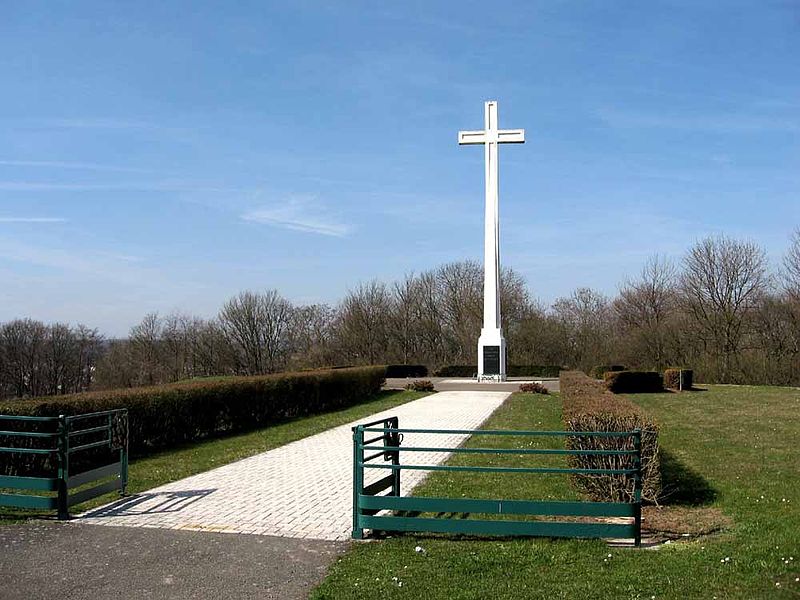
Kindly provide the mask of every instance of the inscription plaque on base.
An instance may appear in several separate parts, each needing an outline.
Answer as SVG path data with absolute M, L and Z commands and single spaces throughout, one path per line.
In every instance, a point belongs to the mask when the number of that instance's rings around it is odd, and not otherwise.
M 492 345 L 492 346 L 483 346 L 483 375 L 500 375 L 500 346 Z

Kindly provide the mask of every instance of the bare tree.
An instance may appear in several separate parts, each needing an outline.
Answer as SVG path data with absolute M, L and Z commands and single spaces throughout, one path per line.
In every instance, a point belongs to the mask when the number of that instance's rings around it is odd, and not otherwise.
M 749 316 L 768 288 L 769 282 L 766 257 L 763 249 L 753 243 L 720 236 L 706 238 L 691 248 L 684 259 L 684 270 L 680 278 L 681 303 L 693 321 L 706 349 L 716 360 L 715 368 L 721 381 L 730 381 L 742 342 Z
M 391 296 L 392 312 L 389 324 L 391 337 L 393 345 L 393 354 L 401 364 L 416 363 L 422 359 L 419 335 L 419 320 L 421 313 L 419 298 L 419 280 L 414 274 L 407 274 L 402 280 L 394 283 L 391 289 Z
M 131 359 L 136 366 L 139 374 L 139 384 L 150 385 L 161 383 L 164 379 L 164 370 L 163 357 L 160 351 L 163 332 L 163 323 L 156 312 L 146 314 L 140 323 L 131 328 L 129 339 L 130 345 Z
M 138 365 L 134 359 L 130 341 L 126 339 L 116 339 L 108 341 L 106 350 L 98 362 L 96 371 L 95 386 L 100 389 L 128 388 L 142 385 L 142 375 Z
M 229 375 L 236 373 L 237 368 L 234 348 L 230 344 L 219 322 L 215 320 L 200 320 L 196 335 L 193 353 L 193 360 L 196 376 Z
M 292 316 L 292 305 L 275 290 L 269 290 L 263 293 L 242 292 L 228 301 L 221 310 L 218 318 L 225 336 L 234 349 L 240 371 L 250 375 L 274 372 L 282 366 L 288 358 L 289 340 L 287 335 Z
M 535 302 L 531 302 L 525 314 L 510 332 L 508 343 L 510 348 L 510 357 L 512 350 L 515 364 L 544 365 L 566 365 L 573 360 L 570 348 L 567 343 L 563 325 L 556 315 L 547 313 L 544 307 Z
M 589 288 L 578 288 L 571 296 L 558 299 L 553 305 L 553 310 L 562 330 L 562 334 L 565 345 L 569 349 L 568 364 L 586 370 L 609 359 L 610 351 L 610 341 L 613 328 L 608 298 L 601 293 Z
M 305 306 L 297 307 L 293 311 L 289 331 L 291 354 L 290 363 L 293 368 L 309 368 L 335 364 L 335 357 L 332 351 L 331 343 L 334 312 L 332 308 L 324 304 L 313 304 Z
M 388 334 L 390 329 L 391 299 L 385 284 L 374 280 L 366 284 L 361 284 L 347 294 L 339 306 L 337 324 L 338 336 L 340 347 L 344 355 L 348 359 L 361 364 L 378 364 L 387 358 Z
M 3 376 L 9 394 L 14 397 L 21 397 L 43 395 L 46 389 L 46 376 L 44 362 L 44 348 L 47 329 L 43 323 L 29 319 L 18 319 L 7 323 L 0 327 L 0 344 L 3 356 L 2 364 L 4 369 Z
M 626 363 L 649 368 L 662 368 L 668 365 L 670 358 L 668 354 L 670 329 L 677 306 L 677 300 L 675 292 L 676 272 L 675 266 L 667 259 L 656 255 L 648 259 L 638 279 L 628 281 L 622 286 L 619 296 L 613 301 L 613 307 L 626 342 L 624 345 L 627 351 Z
M 531 312 L 537 310 L 532 301 L 524 278 L 511 268 L 501 268 L 500 291 L 501 305 L 504 333 L 507 340 L 509 363 L 521 364 L 525 362 L 522 355 L 519 351 L 519 342 L 521 327 Z
M 30 319 L 18 319 L 0 326 L 0 397 L 28 397 L 71 393 L 88 390 L 93 380 L 93 370 L 100 353 L 100 338 L 96 331 L 80 325 L 76 328 L 60 323 L 49 325 Z
M 418 301 L 418 331 L 421 352 L 426 358 L 428 363 L 434 365 L 441 365 L 450 360 L 454 353 L 452 340 L 448 338 L 441 298 L 441 288 L 439 280 L 434 271 L 428 271 L 420 274 L 417 287 Z
M 784 268 L 784 278 L 785 288 L 795 301 L 800 302 L 800 226 L 792 234 L 790 246 L 783 260 Z
M 476 361 L 476 340 L 482 326 L 483 290 L 483 268 L 474 261 L 467 260 L 445 264 L 435 272 L 437 308 L 444 327 L 442 340 L 448 353 L 447 361 L 471 364 Z
M 69 391 L 76 392 L 89 390 L 94 382 L 97 365 L 103 354 L 103 338 L 97 329 L 79 323 L 74 332 L 76 339 L 76 352 L 72 377 L 73 383 Z

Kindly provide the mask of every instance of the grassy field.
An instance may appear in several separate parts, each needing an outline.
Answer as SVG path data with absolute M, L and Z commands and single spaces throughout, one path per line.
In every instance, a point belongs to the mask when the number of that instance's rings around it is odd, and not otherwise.
M 377 542 L 356 544 L 332 569 L 326 581 L 311 596 L 318 599 L 369 598 L 632 598 L 800 598 L 800 460 L 795 456 L 800 437 L 800 389 L 734 386 L 709 386 L 708 390 L 675 394 L 636 395 L 630 397 L 652 414 L 661 425 L 666 485 L 673 511 L 678 513 L 689 531 L 712 511 L 729 520 L 727 528 L 711 535 L 684 538 L 655 549 L 611 549 L 602 541 L 530 539 L 445 539 L 440 536 L 398 536 Z M 431 496 L 575 499 L 575 493 L 562 476 L 455 475 L 435 472 L 416 493 Z M 559 397 L 514 395 L 487 423 L 486 427 L 516 429 L 561 429 Z M 487 458 L 459 455 L 450 464 L 481 461 Z M 486 445 L 486 440 L 474 439 L 470 445 Z M 506 438 L 507 443 L 520 443 L 520 438 Z
M 137 493 L 236 461 L 387 409 L 423 397 L 426 393 L 403 391 L 383 391 L 373 400 L 342 410 L 307 417 L 243 434 L 195 443 L 131 461 L 129 469 L 129 493 Z M 16 522 L 26 519 L 46 516 L 38 512 L 0 508 L 0 524 Z M 73 514 L 112 501 L 117 494 L 110 494 L 71 508 Z

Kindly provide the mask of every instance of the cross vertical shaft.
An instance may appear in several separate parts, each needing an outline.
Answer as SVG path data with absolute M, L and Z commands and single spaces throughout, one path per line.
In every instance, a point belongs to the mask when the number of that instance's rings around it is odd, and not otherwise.
M 484 252 L 484 306 L 483 325 L 478 342 L 478 380 L 504 380 L 506 375 L 506 347 L 501 328 L 500 295 L 499 209 L 499 143 L 524 143 L 524 130 L 500 130 L 498 124 L 498 107 L 496 101 L 486 101 L 485 106 L 485 128 L 481 131 L 461 131 L 458 136 L 459 144 L 484 144 L 485 154 L 485 229 Z
M 485 233 L 484 256 L 484 308 L 483 329 L 501 329 L 500 313 L 499 252 L 499 213 L 498 152 L 497 119 L 497 102 L 490 101 L 485 103 L 485 125 L 486 139 L 484 144 L 485 150 Z

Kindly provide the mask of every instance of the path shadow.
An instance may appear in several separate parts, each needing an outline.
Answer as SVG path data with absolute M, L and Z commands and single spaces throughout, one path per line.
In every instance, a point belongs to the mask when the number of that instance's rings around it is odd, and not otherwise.
M 708 480 L 695 470 L 682 462 L 672 453 L 662 447 L 659 451 L 662 480 L 662 490 L 659 501 L 668 505 L 699 506 L 711 503 L 716 499 L 717 493 Z
M 80 518 L 95 518 L 125 516 L 180 512 L 192 504 L 206 497 L 217 490 L 215 489 L 150 493 L 143 493 L 123 498 L 108 505 L 84 513 Z

